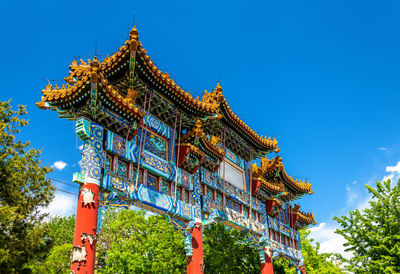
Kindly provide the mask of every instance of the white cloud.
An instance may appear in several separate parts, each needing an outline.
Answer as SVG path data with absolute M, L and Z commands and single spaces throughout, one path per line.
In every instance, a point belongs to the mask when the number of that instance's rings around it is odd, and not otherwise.
M 78 198 L 72 194 L 68 194 L 56 191 L 56 194 L 54 198 L 48 207 L 42 209 L 42 212 L 51 214 L 49 215 L 51 216 L 69 216 L 75 213 L 76 213 L 77 200 Z
M 385 175 L 382 180 L 382 181 L 386 181 L 390 179 L 392 182 L 394 178 L 394 174 L 392 173 L 393 174 Z
M 326 225 L 326 223 L 320 223 L 318 226 L 312 227 L 309 229 L 311 233 L 321 231 Z
M 56 161 L 55 163 L 54 161 L 53 167 L 58 170 L 63 170 L 67 165 L 67 163 L 63 161 Z
M 387 166 L 386 168 L 386 172 L 396 173 L 400 173 L 400 161 L 394 166 Z
M 377 149 L 381 151 L 386 151 L 389 149 L 385 147 L 378 147 Z
M 81 145 L 77 148 L 79 148 L 79 150 L 83 150 L 84 145 Z
M 318 226 L 310 228 L 311 233 L 310 236 L 312 238 L 316 241 L 320 243 L 320 251 L 324 253 L 338 253 L 342 254 L 345 258 L 349 258 L 353 256 L 351 252 L 346 252 L 343 245 L 346 241 L 343 236 L 335 233 L 335 231 L 338 227 L 338 225 L 334 224 L 320 223 Z

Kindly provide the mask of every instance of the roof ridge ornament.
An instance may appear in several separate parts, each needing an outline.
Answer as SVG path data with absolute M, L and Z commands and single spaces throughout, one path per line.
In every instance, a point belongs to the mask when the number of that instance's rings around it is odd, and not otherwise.
M 217 110 L 224 99 L 223 93 L 223 90 L 219 83 L 217 83 L 217 85 L 212 92 L 208 92 L 206 89 L 204 92 L 201 102 L 204 103 L 211 105 L 211 107 L 213 110 Z
M 135 25 L 134 24 L 130 32 L 130 40 L 138 40 L 139 38 L 139 34 L 137 29 Z

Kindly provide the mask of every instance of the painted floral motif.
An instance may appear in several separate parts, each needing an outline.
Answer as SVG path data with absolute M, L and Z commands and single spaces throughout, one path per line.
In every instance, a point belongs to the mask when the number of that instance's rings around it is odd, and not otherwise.
M 124 154 L 126 149 L 126 140 L 121 137 L 117 135 L 116 135 L 113 140 L 113 149 L 116 153 L 120 154 Z
M 230 199 L 227 199 L 226 202 L 226 206 L 231 209 L 236 210 L 234 211 L 240 212 L 240 204 Z
M 216 204 L 218 205 L 222 205 L 222 201 L 223 197 L 222 199 L 222 194 L 218 193 L 216 193 Z
M 168 163 L 159 159 L 158 158 L 148 154 L 149 153 L 144 153 L 143 156 L 144 163 L 150 166 L 155 168 L 160 171 L 167 173 L 169 172 L 169 170 Z
M 190 184 L 191 180 L 190 180 L 191 178 L 189 173 L 185 171 L 182 170 L 181 180 L 184 185 L 187 186 Z
M 132 180 L 136 182 L 137 169 L 138 168 L 134 167 L 131 172 L 132 176 Z M 138 183 L 142 183 L 142 170 L 139 170 L 139 174 L 137 180 L 138 178 Z
M 144 149 L 163 159 L 167 159 L 167 141 L 149 131 L 143 131 L 143 135 Z M 139 139 L 141 137 L 142 133 L 141 133 L 137 135 Z
M 161 192 L 164 194 L 169 195 L 169 183 L 165 181 L 163 181 L 162 184 Z
M 127 165 L 126 163 L 122 161 L 118 161 L 117 174 L 125 178 L 127 177 Z
M 207 188 L 207 198 L 211 199 L 209 200 L 214 200 L 213 197 L 213 191 L 211 189 Z
M 149 174 L 147 176 L 147 186 L 152 189 L 157 190 L 157 178 Z
M 111 160 L 112 160 L 110 156 L 107 155 L 105 159 L 105 170 L 106 172 L 110 172 L 111 170 Z

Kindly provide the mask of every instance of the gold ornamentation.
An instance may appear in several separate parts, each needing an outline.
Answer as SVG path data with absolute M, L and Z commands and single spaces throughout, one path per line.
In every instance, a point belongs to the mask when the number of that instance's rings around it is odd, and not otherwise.
M 129 88 L 126 96 L 125 99 L 133 103 L 135 103 L 136 97 L 137 99 L 138 92 L 136 90 L 132 89 Z
M 211 136 L 211 140 L 210 142 L 213 146 L 218 147 L 220 142 L 221 138 L 216 136 Z

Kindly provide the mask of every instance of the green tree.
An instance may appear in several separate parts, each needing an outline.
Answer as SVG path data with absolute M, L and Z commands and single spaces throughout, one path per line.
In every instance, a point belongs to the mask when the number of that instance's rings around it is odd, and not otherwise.
M 182 273 L 186 272 L 186 259 L 183 242 L 183 235 L 174 229 L 163 216 L 152 216 L 146 217 L 144 211 L 124 210 L 111 210 L 107 210 L 97 244 L 97 269 L 98 273 Z
M 382 183 L 378 181 L 376 184 L 376 189 L 366 184 L 367 191 L 372 194 L 372 199 L 369 203 L 370 207 L 361 211 L 357 209 L 349 212 L 349 216 L 334 217 L 342 227 L 335 232 L 344 237 L 348 241 L 345 245 L 348 251 L 352 251 L 354 256 L 349 262 L 349 270 L 358 273 L 400 273 L 400 181 L 392 185 L 390 179 Z
M 45 241 L 49 248 L 49 252 L 43 257 L 31 262 L 30 267 L 33 273 L 69 273 L 71 260 L 70 261 L 70 256 L 73 244 L 73 240 L 75 223 L 75 216 L 63 217 L 56 216 L 50 219 L 50 221 L 45 224 L 47 227 L 47 233 L 45 237 Z
M 260 260 L 258 250 L 252 247 L 247 243 L 248 235 L 247 233 L 228 228 L 222 224 L 216 224 L 204 229 L 203 238 L 204 258 L 206 273 L 260 273 Z
M 16 135 L 20 132 L 21 128 L 27 125 L 28 121 L 21 118 L 26 112 L 25 107 L 19 106 L 18 110 L 13 111 L 9 100 L 8 102 L 0 102 L 0 223 L 0 271 L 4 273 L 9 273 L 22 272 L 26 264 L 31 260 L 45 251 L 46 244 L 43 240 L 46 231 L 46 227 L 41 225 L 45 214 L 40 211 L 42 207 L 47 206 L 52 199 L 54 194 L 54 189 L 51 184 L 50 180 L 46 180 L 46 175 L 52 170 L 51 167 L 41 165 L 39 158 L 42 151 L 30 148 L 30 142 L 24 142 L 16 140 Z
M 313 239 L 309 238 L 310 232 L 309 230 L 300 230 L 301 240 L 301 245 L 305 267 L 307 273 L 343 273 L 341 269 L 335 264 L 341 265 L 343 259 L 340 254 L 326 253 L 320 253 L 320 244 Z
M 337 254 L 329 253 L 320 253 L 320 244 L 313 239 L 309 238 L 310 234 L 310 230 L 300 230 L 302 252 L 306 271 L 308 273 L 327 273 L 325 274 L 343 273 L 340 266 L 344 260 L 341 255 Z M 279 258 L 274 260 L 274 269 L 275 273 L 296 273 L 294 267 L 290 265 L 289 260 L 283 258 Z

